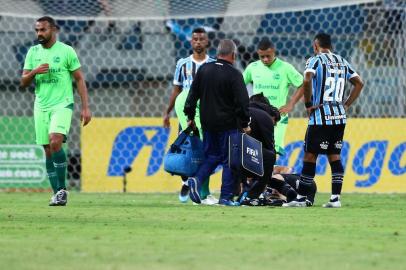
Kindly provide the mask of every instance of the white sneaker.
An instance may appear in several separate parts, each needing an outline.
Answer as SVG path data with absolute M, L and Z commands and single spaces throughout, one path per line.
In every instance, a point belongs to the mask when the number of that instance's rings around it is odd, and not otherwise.
M 58 204 L 57 203 L 56 194 L 53 194 L 50 200 L 49 205 L 50 206 L 57 206 Z
M 333 201 L 330 200 L 328 203 L 321 205 L 325 208 L 341 208 L 341 201 L 337 199 Z
M 217 199 L 212 195 L 208 195 L 206 198 L 206 199 L 201 200 L 201 205 L 217 205 L 218 203 L 218 199 Z M 193 203 L 194 205 L 198 205 L 199 204 Z
M 306 198 L 307 197 L 304 197 L 300 199 L 295 199 L 289 202 L 285 203 L 282 204 L 282 207 L 307 207 Z
M 61 206 L 65 206 L 67 203 L 68 192 L 66 190 L 62 189 L 60 190 L 55 194 L 56 204 L 56 205 Z
M 207 196 L 205 200 L 206 200 L 207 204 L 207 205 L 211 205 L 218 204 L 219 200 L 212 195 L 211 194 Z

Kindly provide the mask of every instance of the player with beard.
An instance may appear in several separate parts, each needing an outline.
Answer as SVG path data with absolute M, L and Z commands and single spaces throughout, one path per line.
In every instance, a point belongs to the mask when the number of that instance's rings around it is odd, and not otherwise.
M 21 87 L 29 87 L 34 80 L 35 88 L 34 119 L 35 125 L 36 143 L 43 146 L 46 154 L 46 169 L 53 191 L 53 195 L 49 204 L 51 206 L 66 206 L 68 194 L 66 190 L 66 169 L 67 165 L 66 154 L 62 147 L 62 143 L 66 142 L 71 123 L 74 100 L 73 96 L 72 77 L 75 79 L 82 105 L 81 110 L 81 120 L 84 126 L 90 122 L 91 118 L 91 112 L 89 108 L 87 90 L 83 74 L 80 68 L 81 65 L 73 48 L 57 40 L 56 36 L 58 31 L 58 28 L 53 18 L 46 16 L 40 18 L 36 21 L 35 28 L 36 33 L 39 44 L 30 48 L 26 56 L 21 81 Z
M 188 57 L 178 60 L 175 71 L 173 83 L 173 89 L 169 101 L 168 107 L 163 116 L 163 123 L 164 127 L 169 128 L 170 126 L 169 116 L 174 107 L 179 121 L 180 127 L 183 130 L 187 128 L 187 118 L 183 111 L 188 94 L 197 70 L 204 64 L 215 60 L 206 54 L 206 50 L 208 45 L 208 39 L 207 34 L 204 28 L 197 28 L 192 31 L 191 45 L 194 53 Z M 209 189 L 209 179 L 202 184 L 201 194 L 202 204 L 206 204 L 210 205 L 215 204 L 219 201 L 211 195 Z M 188 177 L 182 177 L 183 184 L 179 196 L 179 201 L 185 203 L 189 197 L 189 187 L 185 183 Z M 203 133 L 201 129 L 199 109 L 196 110 L 195 122 L 201 137 Z

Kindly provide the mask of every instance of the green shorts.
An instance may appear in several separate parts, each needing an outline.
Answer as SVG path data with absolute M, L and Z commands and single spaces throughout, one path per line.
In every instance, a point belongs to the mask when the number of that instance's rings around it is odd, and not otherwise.
M 36 143 L 39 145 L 49 145 L 49 134 L 53 133 L 57 133 L 65 135 L 65 141 L 71 125 L 71 121 L 73 112 L 73 104 L 66 107 L 60 107 L 47 110 L 42 110 L 34 106 L 34 116 L 36 139 Z
M 287 127 L 288 123 L 288 119 L 287 116 L 282 116 L 281 120 L 279 121 L 275 127 L 274 131 L 275 149 L 277 153 L 283 154 L 284 152 L 284 145 L 285 147 L 284 141 Z
M 187 123 L 188 119 L 186 115 L 184 113 L 184 108 L 186 100 L 188 95 L 188 91 L 182 91 L 177 97 L 175 103 L 175 111 L 178 118 L 178 120 L 182 130 L 185 130 L 187 127 Z M 199 130 L 200 136 L 202 139 L 202 132 L 200 120 L 200 113 L 199 109 L 200 103 L 198 100 L 196 111 L 195 120 L 196 125 Z

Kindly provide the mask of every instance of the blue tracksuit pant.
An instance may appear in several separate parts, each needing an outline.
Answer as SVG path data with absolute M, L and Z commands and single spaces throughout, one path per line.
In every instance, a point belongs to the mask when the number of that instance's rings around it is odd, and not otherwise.
M 228 160 L 229 142 L 229 135 L 239 132 L 235 129 L 221 132 L 215 132 L 203 131 L 203 141 L 205 156 L 205 161 L 201 165 L 198 170 L 195 176 L 197 180 L 198 188 L 199 192 L 203 181 L 209 177 L 218 165 L 222 165 L 223 169 L 222 174 L 222 179 L 221 192 L 220 199 L 224 199 L 229 200 L 233 198 L 236 189 L 237 181 L 233 175 L 229 166 Z

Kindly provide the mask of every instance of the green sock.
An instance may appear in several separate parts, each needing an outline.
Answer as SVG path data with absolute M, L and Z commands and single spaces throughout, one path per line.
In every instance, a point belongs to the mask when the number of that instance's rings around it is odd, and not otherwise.
M 209 179 L 211 178 L 207 178 L 202 184 L 200 194 L 201 199 L 206 199 L 209 194 L 210 196 L 209 184 L 210 180 Z
M 59 151 L 52 154 L 52 158 L 55 169 L 57 176 L 58 181 L 58 185 L 57 189 L 59 190 L 62 189 L 66 189 L 65 178 L 66 180 L 66 174 L 67 162 L 66 155 L 62 147 Z
M 46 158 L 46 167 L 47 173 L 51 186 L 52 189 L 55 195 L 58 189 L 58 179 L 53 162 L 51 158 Z

